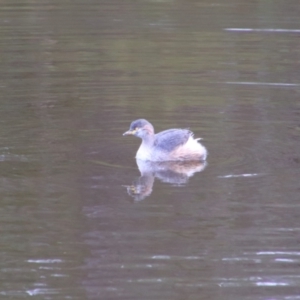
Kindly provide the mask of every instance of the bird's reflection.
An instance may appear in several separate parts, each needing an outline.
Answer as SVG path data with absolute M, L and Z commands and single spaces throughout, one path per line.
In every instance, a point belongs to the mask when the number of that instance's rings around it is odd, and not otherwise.
M 139 201 L 144 199 L 152 193 L 153 186 L 155 178 L 157 178 L 163 182 L 169 183 L 173 185 L 183 185 L 187 183 L 189 178 L 193 176 L 197 172 L 203 171 L 206 166 L 206 162 L 191 161 L 179 162 L 152 162 L 148 161 L 136 160 L 141 176 L 134 180 L 133 185 L 126 186 L 128 194 L 133 197 L 135 201 Z

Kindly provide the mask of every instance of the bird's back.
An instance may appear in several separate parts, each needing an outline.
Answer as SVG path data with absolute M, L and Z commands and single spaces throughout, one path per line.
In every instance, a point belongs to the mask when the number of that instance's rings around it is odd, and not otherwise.
M 170 152 L 174 150 L 178 147 L 185 144 L 192 135 L 192 132 L 186 129 L 169 129 L 156 134 L 155 135 L 154 147 L 157 149 L 167 152 Z

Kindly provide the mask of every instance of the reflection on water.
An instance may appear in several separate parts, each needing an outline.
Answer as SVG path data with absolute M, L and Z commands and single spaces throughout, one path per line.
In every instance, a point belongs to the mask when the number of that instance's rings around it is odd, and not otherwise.
M 193 176 L 197 172 L 203 171 L 207 163 L 205 162 L 190 161 L 186 162 L 152 162 L 148 161 L 136 160 L 141 176 L 136 179 L 131 186 L 126 186 L 128 194 L 133 197 L 135 201 L 143 200 L 143 199 L 151 194 L 155 178 L 157 178 L 163 182 L 169 183 L 173 185 L 183 185 L 187 183 L 189 178 Z

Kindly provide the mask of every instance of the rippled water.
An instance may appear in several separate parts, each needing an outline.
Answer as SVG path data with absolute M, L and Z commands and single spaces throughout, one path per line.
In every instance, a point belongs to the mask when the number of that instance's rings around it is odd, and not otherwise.
M 299 226 L 300 130 L 299 74 L 299 6 L 297 1 L 279 2 L 229 1 L 225 2 L 117 1 L 36 2 L 32 1 L 3 2 L 0 14 L 1 29 L 0 174 L 1 193 L 0 208 L 1 247 L 0 293 L 2 299 L 36 298 L 47 299 L 299 299 Z M 121 136 L 133 119 L 146 118 L 153 123 L 157 131 L 175 127 L 190 128 L 209 150 L 208 162 L 204 164 L 151 164 L 135 161 L 134 157 L 140 142 L 137 138 Z

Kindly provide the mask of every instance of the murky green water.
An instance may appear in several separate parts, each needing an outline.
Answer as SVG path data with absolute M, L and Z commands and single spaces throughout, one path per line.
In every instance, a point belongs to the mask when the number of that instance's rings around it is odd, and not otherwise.
M 298 1 L 278 2 L 229 0 L 224 2 L 196 1 L 5 1 L 1 3 L 0 18 L 1 73 L 0 78 L 0 185 L 1 189 L 0 212 L 1 248 L 0 291 L 1 299 L 37 298 L 43 299 L 299 299 L 299 247 L 300 109 L 299 41 L 300 27 Z M 132 120 L 143 117 L 151 121 L 157 131 L 175 127 L 190 128 L 209 150 L 207 165 L 152 166 L 136 163 L 134 157 L 140 143 L 139 139 L 121 136 Z

